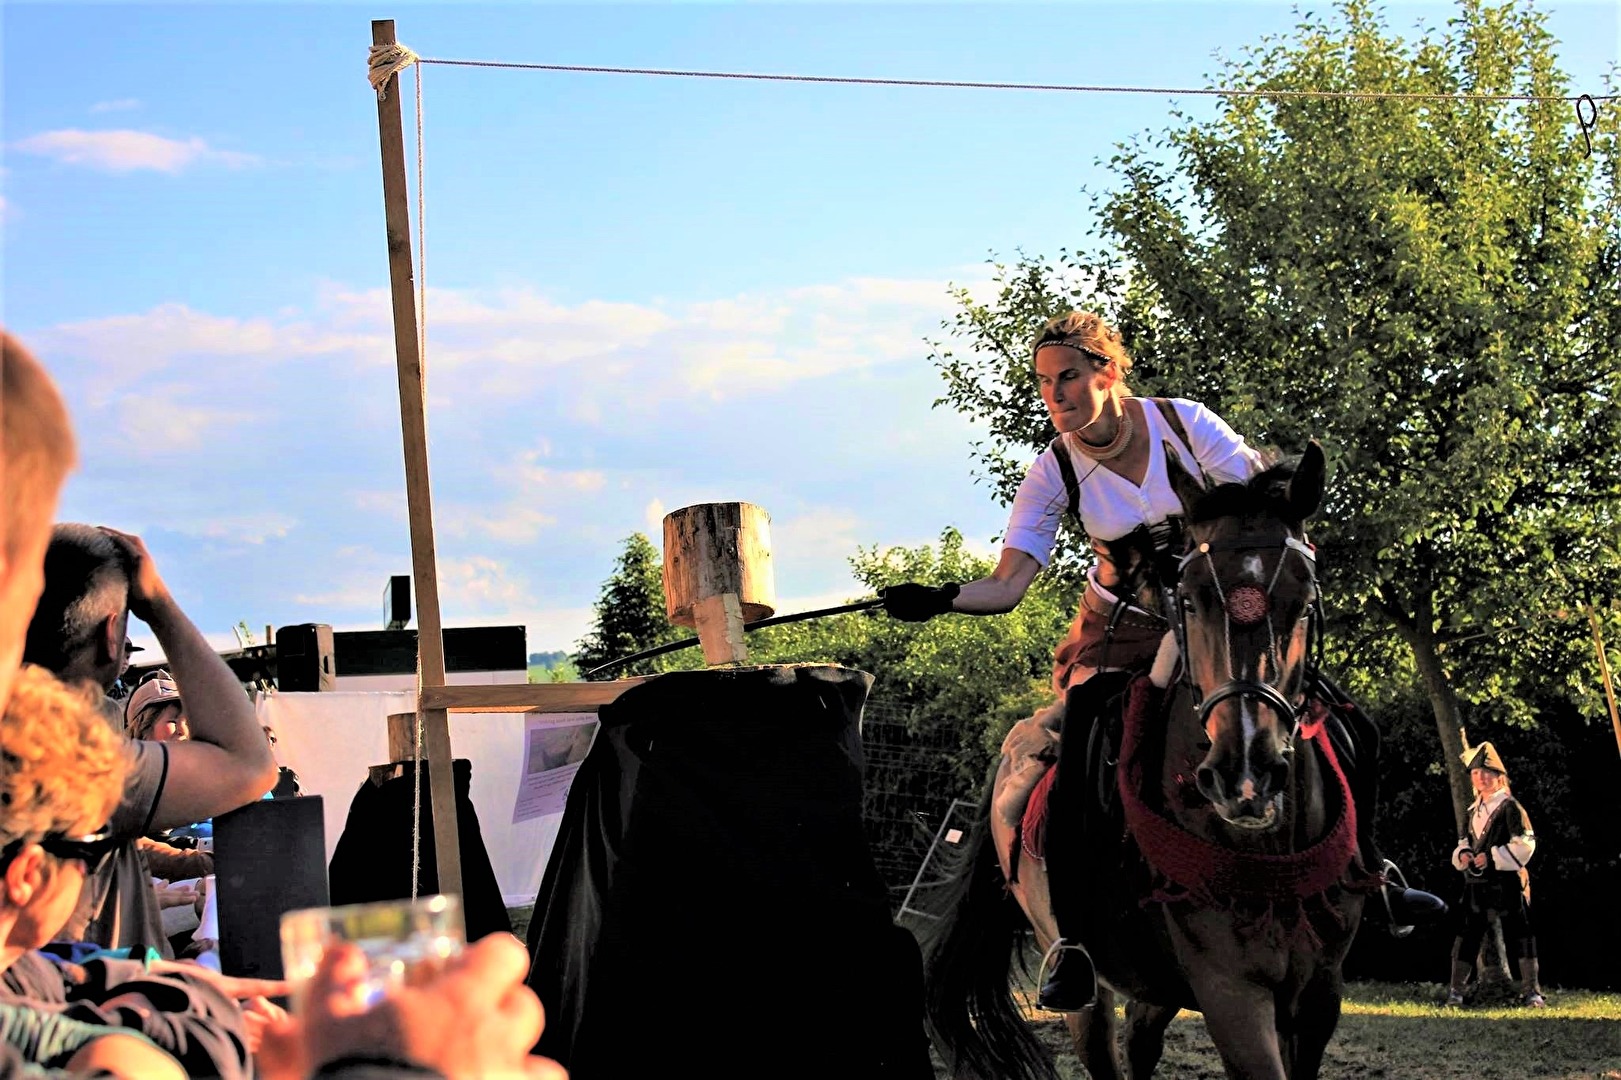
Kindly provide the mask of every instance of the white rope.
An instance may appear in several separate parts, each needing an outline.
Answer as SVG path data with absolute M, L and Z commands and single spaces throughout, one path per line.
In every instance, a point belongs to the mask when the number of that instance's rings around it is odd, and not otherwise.
M 425 384 L 426 371 L 425 278 L 425 218 L 423 188 L 424 162 L 423 139 L 422 72 L 420 65 L 414 73 L 415 79 L 417 188 L 416 193 L 418 227 L 417 231 L 418 261 L 416 272 L 418 287 L 418 369 Z M 421 809 L 424 714 L 421 702 L 422 689 L 421 632 L 419 625 L 417 669 L 417 687 L 418 701 L 415 726 L 412 837 L 412 900 L 418 898 L 421 861 Z M 436 849 L 436 866 L 440 866 L 443 854 Z M 425 385 L 422 399 L 426 401 Z M 445 808 L 435 808 L 441 813 Z
M 386 86 L 390 78 L 419 61 L 420 57 L 409 48 L 398 43 L 373 45 L 369 49 L 368 62 L 368 80 L 376 92 L 379 101 L 386 100 Z

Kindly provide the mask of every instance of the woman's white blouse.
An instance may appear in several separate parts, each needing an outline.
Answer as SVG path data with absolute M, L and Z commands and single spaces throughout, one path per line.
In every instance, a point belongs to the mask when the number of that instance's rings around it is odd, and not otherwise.
M 1140 401 L 1148 430 L 1137 434 L 1150 439 L 1150 457 L 1142 487 L 1070 449 L 1066 439 L 1059 452 L 1070 453 L 1080 490 L 1079 513 L 1087 534 L 1095 540 L 1109 541 L 1125 536 L 1142 524 L 1154 525 L 1184 511 L 1169 483 L 1164 456 L 1166 444 L 1171 446 L 1186 470 L 1197 478 L 1201 467 L 1214 483 L 1246 481 L 1263 467 L 1260 457 L 1227 423 L 1200 403 L 1182 399 L 1172 399 L 1198 462 L 1189 460 L 1180 438 L 1170 429 L 1157 407 L 1146 398 Z M 1043 568 L 1048 564 L 1068 498 L 1058 462 L 1051 448 L 1035 460 L 1016 493 L 1002 546 L 1030 554 Z

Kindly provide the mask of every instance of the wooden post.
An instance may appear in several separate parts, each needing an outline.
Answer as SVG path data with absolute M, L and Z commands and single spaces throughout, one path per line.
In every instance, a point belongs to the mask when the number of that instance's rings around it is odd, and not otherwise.
M 429 479 L 425 409 L 425 374 L 420 354 L 409 221 L 405 148 L 397 74 L 389 79 L 377 104 L 383 179 L 385 218 L 401 416 L 409 526 L 418 623 L 419 689 L 445 686 L 445 669 Z M 429 765 L 439 893 L 461 895 L 462 885 L 448 718 L 444 709 L 421 709 L 423 718 L 425 755 Z M 393 20 L 372 21 L 373 45 L 397 43 Z
M 746 502 L 697 504 L 671 512 L 664 519 L 664 582 L 668 616 L 674 624 L 696 627 L 707 664 L 744 663 L 748 653 L 743 638 L 743 623 L 770 617 L 775 611 L 774 577 L 771 560 L 768 516 L 762 508 Z

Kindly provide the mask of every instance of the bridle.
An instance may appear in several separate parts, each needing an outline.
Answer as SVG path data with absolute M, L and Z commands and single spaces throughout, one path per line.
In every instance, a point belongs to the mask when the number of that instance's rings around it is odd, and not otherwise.
M 1246 626 L 1265 620 L 1268 631 L 1268 650 L 1280 672 L 1284 665 L 1273 617 L 1272 595 L 1285 562 L 1292 551 L 1302 559 L 1314 594 L 1309 610 L 1307 652 L 1321 646 L 1323 613 L 1316 578 L 1316 555 L 1311 545 L 1291 534 L 1280 545 L 1252 543 L 1240 540 L 1201 542 L 1180 557 L 1173 582 L 1163 586 L 1162 604 L 1180 655 L 1183 681 L 1194 699 L 1199 723 L 1203 728 L 1217 705 L 1231 698 L 1250 698 L 1270 707 L 1291 729 L 1285 745 L 1291 749 L 1309 705 L 1309 699 L 1294 706 L 1277 686 L 1261 680 L 1238 678 L 1233 665 L 1233 623 Z M 1179 600 L 1178 587 L 1188 566 L 1202 558 L 1209 563 L 1211 576 L 1223 613 L 1229 680 L 1205 696 L 1196 683 L 1188 657 L 1186 614 Z M 1264 590 L 1258 585 L 1247 584 L 1225 591 L 1211 556 L 1213 552 L 1262 552 L 1282 549 L 1279 560 Z

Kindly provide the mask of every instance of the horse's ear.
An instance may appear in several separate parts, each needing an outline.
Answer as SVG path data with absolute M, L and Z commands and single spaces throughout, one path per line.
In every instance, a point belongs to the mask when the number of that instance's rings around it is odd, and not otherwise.
M 1319 443 L 1314 439 L 1309 442 L 1288 484 L 1286 498 L 1295 519 L 1303 522 L 1319 509 L 1324 492 L 1326 468 L 1324 453 Z
M 1182 464 L 1179 456 L 1169 442 L 1162 442 L 1162 449 L 1168 480 L 1173 491 L 1177 496 L 1183 507 L 1184 516 L 1191 518 L 1194 505 L 1204 493 L 1204 489 L 1187 471 Z

